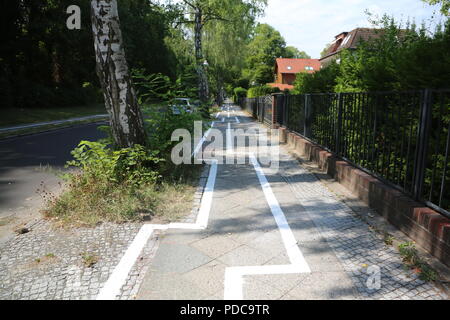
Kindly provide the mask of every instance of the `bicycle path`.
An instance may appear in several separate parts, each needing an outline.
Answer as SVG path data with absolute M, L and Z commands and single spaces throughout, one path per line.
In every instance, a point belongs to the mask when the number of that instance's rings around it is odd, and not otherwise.
M 217 164 L 212 162 L 208 181 L 210 202 L 200 214 L 205 222 L 205 227 L 188 229 L 169 228 L 158 235 L 158 246 L 139 291 L 136 299 L 269 299 L 443 299 L 447 298 L 438 288 L 419 279 L 409 271 L 405 271 L 400 257 L 394 248 L 388 246 L 342 202 L 333 195 L 315 176 L 300 165 L 284 147 L 280 148 L 279 169 L 265 165 L 255 155 L 257 150 L 250 148 L 239 150 L 226 142 L 222 155 L 247 153 L 246 164 Z M 226 129 L 262 129 L 256 122 L 234 107 L 220 113 L 213 127 L 222 131 L 225 138 L 229 137 Z

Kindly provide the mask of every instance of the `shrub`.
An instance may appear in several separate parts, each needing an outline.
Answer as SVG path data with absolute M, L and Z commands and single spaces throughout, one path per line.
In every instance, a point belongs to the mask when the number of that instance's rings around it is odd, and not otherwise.
M 247 89 L 240 87 L 236 87 L 238 88 L 234 88 L 233 93 L 234 91 L 234 102 L 238 102 L 239 99 L 247 96 Z
M 293 93 L 296 94 L 319 93 L 326 92 L 333 92 L 336 85 L 336 78 L 340 73 L 340 69 L 337 63 L 333 62 L 328 66 L 312 74 L 304 73 L 298 73 L 294 84 L 294 88 Z
M 68 162 L 68 165 L 81 168 L 83 172 L 82 176 L 84 181 L 79 181 L 82 183 L 95 183 L 102 181 L 107 183 L 118 184 L 123 183 L 137 186 L 146 183 L 155 182 L 159 175 L 157 170 L 158 164 L 163 160 L 157 156 L 159 151 L 148 151 L 145 147 L 138 145 L 132 147 L 115 150 L 111 148 L 107 141 L 92 142 L 88 141 L 81 141 L 77 148 L 72 151 L 74 160 Z
M 141 213 L 176 218 L 186 211 L 190 203 L 190 197 L 193 193 L 192 181 L 197 182 L 197 167 L 175 166 L 170 160 L 172 147 L 179 142 L 172 142 L 171 137 L 174 130 L 184 128 L 193 133 L 194 129 L 194 121 L 203 119 L 200 112 L 189 113 L 185 112 L 175 115 L 169 109 L 165 112 L 159 107 L 148 106 L 143 108 L 145 125 L 148 139 L 145 146 L 138 145 L 128 148 L 119 149 L 115 148 L 112 137 L 95 142 L 87 141 L 82 141 L 72 153 L 74 159 L 67 165 L 81 169 L 67 174 L 68 187 L 64 193 L 59 197 L 48 196 L 48 192 L 44 192 L 48 205 L 44 213 L 49 217 L 56 218 L 65 224 L 72 225 L 94 225 L 99 222 L 104 221 L 122 222 L 139 220 Z M 145 81 L 140 84 L 142 92 L 149 91 L 154 84 L 147 85 Z M 140 94 L 140 101 L 145 101 L 147 96 Z M 109 127 L 103 125 L 102 130 L 111 132 Z M 146 78 L 158 81 L 159 76 Z M 178 87 L 170 85 L 170 90 Z
M 146 129 L 148 133 L 148 147 L 152 150 L 157 150 L 159 156 L 164 159 L 169 160 L 172 148 L 178 142 L 172 142 L 171 137 L 174 130 L 179 129 L 187 129 L 192 135 L 194 131 L 194 121 L 203 121 L 202 114 L 199 112 L 189 113 L 185 112 L 175 115 L 170 112 L 159 112 L 158 110 L 146 109 L 144 113 L 146 118 L 145 123 Z M 163 171 L 164 171 L 171 166 L 171 162 L 169 161 L 160 164 L 164 166 Z M 206 122 L 203 123 L 206 127 Z
M 264 86 L 253 87 L 248 90 L 247 95 L 248 98 L 253 98 L 268 95 L 274 93 L 280 92 L 280 89 L 276 87 L 271 87 L 267 85 L 262 85 Z

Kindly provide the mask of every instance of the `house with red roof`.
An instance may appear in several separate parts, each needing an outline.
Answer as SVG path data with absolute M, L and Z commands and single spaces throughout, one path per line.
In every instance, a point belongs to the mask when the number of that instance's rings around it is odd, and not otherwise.
M 278 87 L 281 91 L 286 90 L 290 90 L 294 88 L 294 82 L 298 73 L 313 73 L 321 69 L 321 62 L 317 59 L 297 59 L 277 58 L 275 66 L 275 82 L 267 84 L 272 87 Z
M 351 50 L 356 50 L 359 44 L 364 41 L 366 42 L 380 37 L 384 33 L 384 29 L 364 28 L 357 28 L 349 32 L 341 32 L 340 34 L 336 35 L 334 40 L 329 46 L 324 54 L 320 59 L 320 61 L 324 67 L 329 65 L 331 62 L 336 60 L 339 64 L 339 54 L 342 50 L 346 49 Z

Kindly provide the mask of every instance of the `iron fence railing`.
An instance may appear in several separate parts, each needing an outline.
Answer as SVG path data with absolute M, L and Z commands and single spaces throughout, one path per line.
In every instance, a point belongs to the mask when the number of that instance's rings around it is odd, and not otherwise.
M 277 94 L 273 96 L 274 102 L 275 122 L 318 144 L 362 169 L 421 201 L 450 218 L 450 90 L 428 90 L 397 92 L 332 93 L 316 94 L 294 95 Z M 241 106 L 262 122 L 272 117 L 267 97 L 241 100 Z

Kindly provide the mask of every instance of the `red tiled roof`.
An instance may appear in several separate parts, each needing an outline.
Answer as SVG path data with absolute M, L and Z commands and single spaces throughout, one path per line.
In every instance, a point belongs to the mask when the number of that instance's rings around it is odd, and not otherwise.
M 321 67 L 321 62 L 317 59 L 297 59 L 277 58 L 276 61 L 276 68 L 282 73 L 296 74 L 301 72 L 306 73 L 314 73 L 315 71 L 319 71 Z M 314 70 L 308 70 L 304 67 L 312 67 Z
M 282 91 L 287 90 L 285 89 L 290 90 L 294 89 L 294 86 L 292 85 L 287 84 L 271 83 L 266 84 L 269 85 L 271 87 L 276 87 L 280 89 Z

